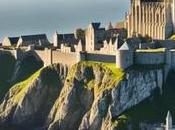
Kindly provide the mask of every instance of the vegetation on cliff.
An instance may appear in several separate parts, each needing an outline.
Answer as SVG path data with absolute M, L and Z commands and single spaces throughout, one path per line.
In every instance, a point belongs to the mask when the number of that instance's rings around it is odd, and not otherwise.
M 83 129 L 98 129 L 104 130 L 109 129 L 126 130 L 128 123 L 136 124 L 138 126 L 139 121 L 145 121 L 150 118 L 153 121 L 159 117 L 158 114 L 160 114 L 156 107 L 157 106 L 161 107 L 158 101 L 163 100 L 159 98 L 157 90 L 153 90 L 157 87 L 157 75 L 161 73 L 161 70 L 153 69 L 147 69 L 143 72 L 143 68 L 135 70 L 132 68 L 126 72 L 116 68 L 115 64 L 90 61 L 82 61 L 72 67 L 66 77 L 66 75 L 68 68 L 56 64 L 40 69 L 28 78 L 18 83 L 12 87 L 6 96 L 4 101 L 0 106 L 0 123 L 5 120 L 9 120 L 13 123 L 21 126 L 24 123 L 39 123 L 36 125 L 28 125 L 31 127 L 40 126 L 45 127 L 49 130 L 62 129 L 82 130 Z M 139 98 L 144 99 L 142 98 L 148 97 L 150 92 L 152 96 L 143 102 L 139 103 Z M 129 109 L 135 102 L 139 104 Z M 124 112 L 118 117 L 119 112 Z M 157 102 L 153 105 L 152 105 L 155 99 Z M 137 127 L 133 129 L 137 130 Z
M 73 66 L 69 73 L 67 77 L 67 81 L 72 81 L 75 77 L 79 77 L 80 73 L 83 67 L 84 69 L 85 67 L 85 76 L 86 78 L 84 82 L 85 82 L 85 87 L 89 88 L 90 89 L 95 89 L 93 90 L 97 93 L 95 94 L 99 94 L 108 89 L 112 89 L 111 88 L 116 86 L 114 85 L 118 83 L 124 78 L 125 74 L 124 71 L 118 68 L 116 68 L 116 64 L 114 63 L 97 62 L 93 61 L 83 61 Z M 97 73 L 93 71 L 98 71 L 110 77 L 105 77 L 107 78 L 111 77 L 110 78 L 109 82 L 102 87 L 98 87 L 102 84 L 100 83 L 96 83 L 98 84 L 94 83 L 98 81 L 95 81 L 94 73 Z
M 0 56 L 0 90 L 0 101 L 4 96 L 7 91 L 15 84 L 24 80 L 31 76 L 31 75 L 43 66 L 43 63 L 42 63 L 36 59 L 37 58 L 31 56 L 27 57 L 21 61 L 17 61 L 14 56 L 13 56 L 9 53 L 7 53 Z M 13 80 L 11 79 L 14 78 Z

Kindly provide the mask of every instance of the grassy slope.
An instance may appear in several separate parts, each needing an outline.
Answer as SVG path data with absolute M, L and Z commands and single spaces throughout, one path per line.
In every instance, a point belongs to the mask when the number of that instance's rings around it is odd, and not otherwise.
M 18 103 L 19 99 L 24 96 L 24 95 L 28 89 L 28 85 L 29 87 L 31 83 L 32 84 L 35 79 L 40 75 L 42 69 L 39 70 L 32 75 L 28 78 L 27 79 L 16 84 L 12 89 L 14 89 L 14 91 L 19 92 L 15 94 L 17 95 L 14 96 L 14 102 L 17 103 Z
M 14 68 L 16 61 L 14 57 L 10 54 L 7 54 L 0 56 L 0 102 L 4 96 L 9 89 L 10 88 L 15 84 L 18 82 L 20 82 L 28 78 L 29 77 L 39 69 L 42 67 L 42 63 L 37 61 L 34 57 L 28 57 L 26 58 L 21 62 L 19 71 L 18 76 L 15 82 L 13 83 L 9 82 L 9 79 L 11 79 L 14 69 Z
M 84 62 L 80 62 L 81 65 L 85 65 L 86 67 L 101 68 L 105 71 L 105 75 L 106 73 L 110 78 L 111 79 L 109 84 L 108 86 L 107 84 L 108 88 L 101 88 L 97 87 L 99 86 L 94 86 L 94 80 L 91 80 L 87 85 L 88 89 L 89 88 L 95 87 L 95 89 L 99 94 L 100 93 L 105 90 L 108 89 L 109 89 L 115 86 L 115 84 L 123 79 L 125 75 L 123 70 L 122 70 L 118 68 L 116 68 L 116 64 L 114 63 L 97 62 L 91 61 L 86 61 Z M 98 88 L 100 89 L 96 89 L 97 88 Z

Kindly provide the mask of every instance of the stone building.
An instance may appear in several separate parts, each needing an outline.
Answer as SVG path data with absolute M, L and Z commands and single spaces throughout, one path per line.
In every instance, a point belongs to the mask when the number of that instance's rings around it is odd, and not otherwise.
M 111 38 L 115 38 L 118 37 L 119 34 L 121 36 L 119 37 L 126 38 L 126 31 L 125 29 L 113 28 L 113 27 L 110 22 L 108 29 L 107 30 L 104 28 L 100 28 L 101 23 L 91 23 L 88 27 L 85 32 L 86 46 L 86 51 L 93 51 L 100 50 L 104 45 L 104 41 L 108 41 L 109 42 Z
M 8 47 L 12 46 L 16 46 L 18 42 L 19 38 L 20 37 L 5 37 L 2 42 L 2 46 Z
M 113 39 L 115 38 L 111 38 L 108 42 L 106 39 L 103 43 L 103 46 L 100 50 L 101 53 L 106 54 L 115 54 L 115 53 L 118 48 L 117 49 L 118 45 L 118 39 L 117 38 Z
M 24 46 L 34 45 L 35 46 L 43 46 L 44 47 L 49 46 L 50 43 L 49 42 L 47 38 L 46 34 L 39 34 L 35 35 L 30 35 L 20 36 L 19 41 L 18 39 L 17 47 Z
M 128 37 L 133 37 L 131 36 L 139 34 L 143 36 L 148 36 L 152 38 L 152 39 L 156 39 L 163 40 L 169 38 L 175 31 L 175 0 L 131 0 L 131 5 L 130 9 L 128 13 L 126 13 L 125 28 L 127 29 L 128 33 Z
M 90 51 L 101 50 L 99 49 L 103 46 L 103 42 L 105 39 L 105 28 L 100 28 L 100 23 L 91 23 L 86 30 L 85 34 L 86 40 L 86 51 Z
M 53 36 L 53 43 L 54 47 L 56 47 L 60 49 L 62 43 L 63 44 L 67 44 L 73 46 L 75 46 L 73 45 L 78 43 L 78 41 L 75 36 L 74 33 L 66 34 L 60 34 L 56 32 L 55 32 Z

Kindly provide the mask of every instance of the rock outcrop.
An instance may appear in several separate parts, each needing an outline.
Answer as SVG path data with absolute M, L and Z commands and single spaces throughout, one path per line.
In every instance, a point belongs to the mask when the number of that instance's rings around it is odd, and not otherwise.
M 0 123 L 3 124 L 7 123 L 8 124 L 12 124 L 21 126 L 23 125 L 27 126 L 32 124 L 34 126 L 40 124 L 44 122 L 53 104 L 60 92 L 62 88 L 64 80 L 64 75 L 61 73 L 63 69 L 64 71 L 64 66 L 56 65 L 52 65 L 54 66 L 47 67 L 38 71 L 28 79 L 20 83 L 19 83 L 12 87 L 6 95 L 4 99 L 4 100 L 0 106 Z
M 117 69 L 111 65 L 101 63 L 87 62 L 80 62 L 72 67 L 65 80 L 65 73 L 63 73 L 64 67 L 59 65 L 56 65 L 42 69 L 36 73 L 28 80 L 14 86 L 7 94 L 3 102 L 0 106 L 0 124 L 8 123 L 16 125 L 26 125 L 26 122 L 36 128 L 36 126 L 41 126 L 46 129 L 51 130 L 113 130 L 118 125 L 114 125 L 113 118 L 118 116 L 125 111 L 141 102 L 150 96 L 155 89 L 162 89 L 163 73 L 162 69 L 136 70 L 132 69 L 125 72 L 119 69 Z

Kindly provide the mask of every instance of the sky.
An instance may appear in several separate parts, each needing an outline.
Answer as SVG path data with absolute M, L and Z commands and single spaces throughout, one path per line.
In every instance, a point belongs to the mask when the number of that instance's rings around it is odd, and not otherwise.
M 0 41 L 2 41 L 2 38 L 6 36 L 15 36 L 26 35 L 31 34 L 46 33 L 50 39 L 51 35 L 56 31 L 59 33 L 66 33 L 73 32 L 77 28 L 86 28 L 90 22 L 101 22 L 102 26 L 106 26 L 110 22 L 115 23 L 124 19 L 125 12 L 128 11 L 129 1 L 127 0 L 0 0 Z

